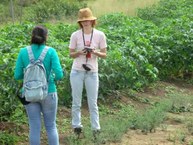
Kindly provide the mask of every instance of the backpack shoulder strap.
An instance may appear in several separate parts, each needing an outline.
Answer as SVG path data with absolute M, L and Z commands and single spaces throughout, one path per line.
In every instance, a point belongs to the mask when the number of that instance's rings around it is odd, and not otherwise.
M 43 62 L 43 61 L 45 57 L 47 52 L 48 52 L 49 48 L 50 47 L 46 46 L 45 47 L 42 52 L 38 59 Z
M 34 54 L 33 54 L 31 46 L 27 46 L 27 50 L 30 62 L 34 61 Z

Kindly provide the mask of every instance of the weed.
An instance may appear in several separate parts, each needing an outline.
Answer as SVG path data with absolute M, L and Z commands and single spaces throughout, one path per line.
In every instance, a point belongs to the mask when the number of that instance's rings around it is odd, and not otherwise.
M 186 128 L 187 126 L 188 131 L 192 136 L 193 134 L 193 119 L 191 118 L 189 119 L 188 120 L 186 124 Z
M 3 145 L 9 145 L 14 144 L 19 141 L 19 139 L 16 135 L 8 133 L 4 131 L 2 131 L 4 132 L 0 131 L 0 144 Z

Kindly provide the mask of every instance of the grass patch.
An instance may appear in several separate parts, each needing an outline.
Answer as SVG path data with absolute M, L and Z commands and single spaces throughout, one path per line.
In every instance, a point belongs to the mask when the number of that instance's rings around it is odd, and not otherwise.
M 0 131 L 0 144 L 3 145 L 12 145 L 19 141 L 19 137 L 13 134 L 11 134 L 5 131 Z
M 90 128 L 90 121 L 88 117 L 83 117 L 84 129 L 83 127 L 84 137 L 85 138 L 77 140 L 73 133 L 69 135 L 66 139 L 67 142 L 66 143 L 70 145 L 74 145 L 97 144 L 103 144 L 107 142 L 119 142 L 121 139 L 123 134 L 126 133 L 131 124 L 128 119 L 133 117 L 131 116 L 136 114 L 136 113 L 133 107 L 129 106 L 123 105 L 119 111 L 107 111 L 107 109 L 106 107 L 104 111 L 101 111 L 102 113 L 100 117 L 100 121 L 102 129 L 101 128 L 101 132 L 96 140 L 93 139 L 92 132 Z
M 71 126 L 71 122 L 70 111 L 60 108 L 59 114 L 57 120 L 57 121 L 61 144 L 76 145 L 83 145 L 87 144 L 91 145 L 95 145 L 107 144 L 111 142 L 116 143 L 120 143 L 124 134 L 132 130 L 140 131 L 146 134 L 156 131 L 156 128 L 161 127 L 167 132 L 167 126 L 163 121 L 170 121 L 175 124 L 185 124 L 184 130 L 183 130 L 175 134 L 172 134 L 168 136 L 167 140 L 171 142 L 177 142 L 184 143 L 188 138 L 188 136 L 193 134 L 193 128 L 192 117 L 188 115 L 192 109 L 191 105 L 186 109 L 179 111 L 182 106 L 186 106 L 193 103 L 192 96 L 180 90 L 176 87 L 172 86 L 163 87 L 165 93 L 160 101 L 156 101 L 158 96 L 148 98 L 151 103 L 142 102 L 140 99 L 133 99 L 133 97 L 128 97 L 126 101 L 122 102 L 120 93 L 119 99 L 116 99 L 116 101 L 110 100 L 110 103 L 104 102 L 99 104 L 100 116 L 101 132 L 96 140 L 94 140 L 90 125 L 90 120 L 88 111 L 82 113 L 82 118 L 84 137 L 80 139 L 77 139 L 72 130 Z M 43 143 L 47 143 L 47 139 L 45 129 L 43 131 Z M 142 105 L 140 108 L 135 107 L 130 101 Z M 3 140 L 12 141 L 11 139 L 5 138 L 7 135 L 3 136 Z M 70 115 L 64 118 L 63 114 L 65 114 L 64 111 Z M 174 105 L 178 109 L 174 110 Z M 124 91 L 123 95 L 124 97 L 126 93 Z M 136 93 L 135 96 L 141 96 Z M 86 107 L 82 110 L 85 111 Z M 27 129 L 25 133 L 29 131 Z M 127 98 L 125 96 L 124 100 Z M 162 127 L 161 125 L 166 125 Z M 144 105 L 144 108 L 141 107 Z M 183 118 L 180 116 L 183 115 Z M 156 86 L 154 89 L 156 90 Z M 12 139 L 15 140 L 15 138 Z
M 84 130 L 84 138 L 80 140 L 77 140 L 73 133 L 67 137 L 67 144 L 71 145 L 98 144 L 102 144 L 110 142 L 121 142 L 122 135 L 131 129 L 141 130 L 145 134 L 156 131 L 156 128 L 160 126 L 168 117 L 168 112 L 173 112 L 173 106 L 177 106 L 178 109 L 181 106 L 186 106 L 187 103 L 192 104 L 192 97 L 181 91 L 175 87 L 171 86 L 172 87 L 166 87 L 166 97 L 158 102 L 156 101 L 155 103 L 149 104 L 149 107 L 145 107 L 144 110 L 138 110 L 131 105 L 127 104 L 120 104 L 117 102 L 112 103 L 113 108 L 109 108 L 106 106 L 100 104 L 100 121 L 102 130 L 97 140 L 94 141 L 90 127 L 89 117 L 83 117 L 83 121 L 85 125 Z M 167 139 L 173 142 L 177 141 L 182 143 L 186 139 L 186 135 L 183 131 L 173 136 L 171 136 Z M 183 123 L 187 123 L 186 124 L 187 129 L 191 135 L 192 133 L 192 126 L 191 119 L 184 119 Z M 191 108 L 183 110 L 186 111 Z
M 132 16 L 136 16 L 137 14 L 137 10 L 138 8 L 142 8 L 156 4 L 159 0 L 126 0 L 110 0 L 112 1 L 106 0 L 96 0 L 94 1 L 90 1 L 89 0 L 88 5 L 93 11 L 95 16 L 96 15 L 98 17 L 102 15 L 117 12 L 122 12 L 126 14 L 127 15 Z

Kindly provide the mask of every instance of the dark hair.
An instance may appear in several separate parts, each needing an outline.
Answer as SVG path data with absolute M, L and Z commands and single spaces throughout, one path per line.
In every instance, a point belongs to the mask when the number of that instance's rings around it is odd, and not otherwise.
M 36 26 L 35 27 L 32 31 L 31 44 L 42 44 L 46 43 L 47 36 L 48 32 L 47 28 L 44 27 L 40 25 Z

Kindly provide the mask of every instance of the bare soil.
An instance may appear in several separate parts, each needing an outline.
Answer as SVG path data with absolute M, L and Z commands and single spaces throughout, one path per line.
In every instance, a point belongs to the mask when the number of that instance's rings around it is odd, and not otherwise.
M 185 125 L 180 123 L 178 124 L 170 122 L 166 122 L 162 124 L 161 123 L 160 127 L 157 127 L 155 132 L 146 134 L 143 133 L 139 130 L 128 130 L 128 131 L 122 138 L 121 142 L 119 143 L 110 143 L 110 145 L 190 145 L 190 144 L 193 140 L 193 136 L 188 134 L 188 132 L 186 129 Z
M 193 133 L 191 134 L 188 130 L 187 125 L 185 121 L 188 118 L 192 118 L 193 121 L 193 114 L 191 110 L 190 112 L 174 113 L 168 113 L 167 118 L 161 125 L 156 128 L 154 132 L 152 132 L 145 134 L 139 130 L 128 129 L 127 133 L 123 135 L 120 142 L 107 142 L 104 144 L 111 145 L 193 145 Z M 137 93 L 137 98 L 146 98 L 150 100 L 158 101 L 162 99 L 167 97 L 167 92 L 166 91 L 168 87 L 172 87 L 182 92 L 182 91 L 186 94 L 193 95 L 193 86 L 182 82 L 176 81 L 172 81 L 170 82 L 161 82 L 152 87 L 147 88 L 142 92 Z M 65 141 L 68 136 L 73 133 L 70 124 L 70 122 L 65 122 L 65 118 L 71 118 L 71 110 L 67 108 L 63 107 L 59 107 L 58 112 L 58 126 L 60 141 L 60 145 L 67 145 Z M 126 94 L 122 93 L 115 97 L 117 100 L 117 97 L 120 98 L 120 102 L 124 104 L 128 104 L 132 105 L 137 109 L 142 110 L 147 107 L 148 107 L 147 103 L 143 103 L 131 97 L 127 97 Z M 25 141 L 19 143 L 16 145 L 24 145 L 28 144 L 28 127 L 24 126 L 20 126 L 22 127 L 18 131 L 18 135 L 21 135 L 24 131 L 26 135 Z M 0 130 L 11 130 L 15 128 L 14 124 L 1 122 L 0 125 Z M 42 138 L 42 145 L 47 145 L 47 138 L 44 130 Z M 87 105 L 84 104 L 84 106 L 82 109 L 82 115 L 88 115 Z M 113 100 L 112 99 L 108 102 L 107 106 L 111 104 Z M 65 124 L 69 124 L 67 127 Z
M 193 134 L 188 131 L 187 125 L 185 121 L 188 118 L 192 118 L 193 116 L 193 112 L 191 111 L 192 112 L 172 113 L 168 113 L 167 117 L 168 116 L 166 121 L 162 124 L 156 128 L 155 132 L 150 132 L 152 133 L 145 134 L 139 130 L 133 130 L 129 129 L 127 133 L 124 135 L 119 143 L 110 143 L 110 145 L 193 145 Z M 141 96 L 152 99 L 158 99 L 158 100 L 166 97 L 166 87 L 173 87 L 178 90 L 190 95 L 193 95 L 193 86 L 189 84 L 184 83 L 180 81 L 175 81 L 173 80 L 169 82 L 160 82 L 160 86 L 153 88 L 155 89 L 149 88 L 147 88 L 144 93 L 140 93 L 140 97 Z M 136 103 L 132 101 L 132 103 L 137 107 L 138 105 L 138 108 L 143 109 L 144 105 L 140 103 Z M 159 96 L 159 98 L 154 98 L 155 96 Z

